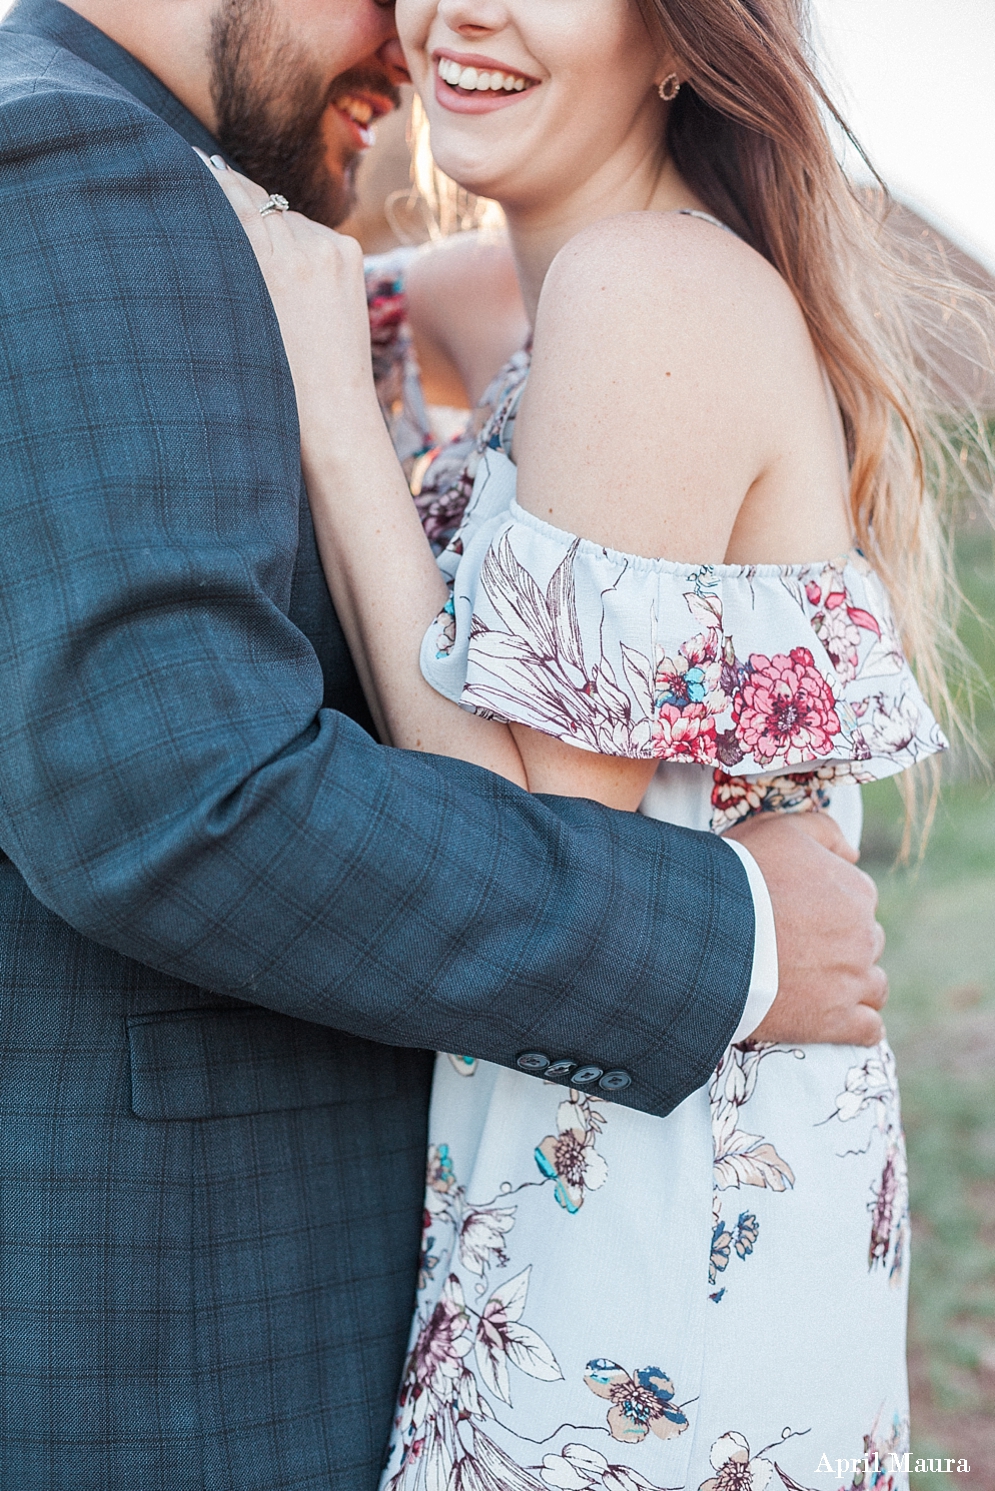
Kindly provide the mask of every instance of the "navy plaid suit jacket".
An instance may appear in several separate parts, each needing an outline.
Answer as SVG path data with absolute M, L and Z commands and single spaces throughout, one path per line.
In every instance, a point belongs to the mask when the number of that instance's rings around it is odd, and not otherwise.
M 662 1115 L 705 1079 L 737 1022 L 750 980 L 753 907 L 740 863 L 722 843 L 578 801 L 534 798 L 467 764 L 385 749 L 376 745 L 319 567 L 301 479 L 294 396 L 274 314 L 241 228 L 189 145 L 213 146 L 207 133 L 145 68 L 56 0 L 21 0 L 0 27 L 0 1103 L 0 1485 L 21 1491 L 370 1491 L 375 1486 L 408 1326 L 418 1245 L 425 1114 L 433 1047 L 512 1065 L 523 1047 L 629 1069 L 628 1103 Z

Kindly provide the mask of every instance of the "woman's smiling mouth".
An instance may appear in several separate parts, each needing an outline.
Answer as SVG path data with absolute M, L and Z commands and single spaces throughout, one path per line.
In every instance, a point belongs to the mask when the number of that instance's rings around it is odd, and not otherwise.
M 440 52 L 433 55 L 436 66 L 436 99 L 442 106 L 456 112 L 481 113 L 515 102 L 523 94 L 539 85 L 539 80 L 479 55 Z

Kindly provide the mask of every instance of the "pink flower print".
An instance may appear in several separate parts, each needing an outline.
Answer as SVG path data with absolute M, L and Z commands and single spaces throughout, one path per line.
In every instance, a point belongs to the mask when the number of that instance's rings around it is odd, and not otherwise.
M 608 1173 L 607 1163 L 595 1148 L 596 1132 L 589 1124 L 581 1104 L 566 1100 L 559 1105 L 557 1116 L 558 1134 L 545 1137 L 534 1152 L 536 1162 L 542 1174 L 549 1179 L 555 1179 L 554 1195 L 559 1205 L 571 1214 L 576 1214 L 583 1203 L 586 1192 L 599 1189 L 606 1183 Z
M 839 677 L 844 682 L 852 681 L 857 676 L 861 636 L 860 630 L 851 617 L 847 608 L 841 605 L 833 609 L 828 609 L 823 617 L 813 619 L 813 626 L 828 654 Z
M 868 631 L 880 638 L 880 628 L 874 617 L 867 611 L 849 604 L 849 598 L 842 569 L 830 565 L 823 572 L 820 583 L 810 582 L 805 587 L 808 600 L 812 606 L 821 608 L 812 618 L 812 626 L 826 650 L 841 681 L 850 683 L 860 672 L 859 656 L 862 630 Z
M 460 1284 L 455 1275 L 451 1275 L 431 1316 L 419 1334 L 412 1355 L 413 1379 L 427 1393 L 440 1399 L 447 1398 L 446 1386 L 454 1383 L 462 1373 L 462 1359 L 473 1349 L 474 1339 Z
M 645 1367 L 630 1375 L 619 1364 L 596 1358 L 587 1364 L 584 1381 L 592 1392 L 611 1403 L 607 1418 L 612 1438 L 625 1443 L 639 1443 L 651 1432 L 661 1440 L 667 1440 L 684 1432 L 690 1426 L 684 1413 L 673 1401 L 675 1391 L 673 1381 L 657 1367 Z
M 691 704 L 682 709 L 668 703 L 659 707 L 654 723 L 652 743 L 653 755 L 664 760 L 706 764 L 712 764 L 717 760 L 715 720 L 702 703 Z
M 733 715 L 743 746 L 763 765 L 778 759 L 786 765 L 801 764 L 830 754 L 834 737 L 842 731 L 832 690 L 815 666 L 812 654 L 807 648 L 797 647 L 789 655 L 777 654 L 769 658 L 762 654 L 751 654 L 750 671 L 734 701 Z
M 858 627 L 871 632 L 880 639 L 881 636 L 881 627 L 877 619 L 864 609 L 847 605 L 847 612 L 849 619 Z

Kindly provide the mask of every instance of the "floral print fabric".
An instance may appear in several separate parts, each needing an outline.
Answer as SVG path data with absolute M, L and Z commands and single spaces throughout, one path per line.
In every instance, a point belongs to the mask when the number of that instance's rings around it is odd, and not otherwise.
M 418 1301 L 381 1491 L 816 1491 L 821 1459 L 871 1457 L 848 1490 L 901 1491 L 908 1430 L 904 1356 L 908 1245 L 907 1181 L 894 1062 L 889 1048 L 783 1047 L 746 1041 L 727 1049 L 709 1083 L 662 1119 L 458 1054 L 436 1058 Z M 467 434 L 432 461 L 419 510 L 453 588 L 451 602 L 426 635 L 421 666 L 431 684 L 466 708 L 529 725 L 588 750 L 660 760 L 641 812 L 675 823 L 719 831 L 749 813 L 820 808 L 852 822 L 856 782 L 897 771 L 944 745 L 901 654 L 883 590 L 859 556 L 804 566 L 729 567 L 667 564 L 617 554 L 548 527 L 516 507 L 509 435 L 529 366 L 524 352 L 493 385 Z
M 905 1168 L 893 1061 L 888 1048 L 785 1047 L 744 1042 L 727 1050 L 711 1082 L 663 1120 L 485 1063 L 438 1058 L 433 1094 L 419 1297 L 382 1491 L 686 1491 L 778 1487 L 816 1491 L 821 1454 L 852 1460 L 871 1446 L 904 1454 L 908 1434 L 903 1354 L 908 1222 Z M 880 1483 L 890 1491 L 905 1481 L 894 1465 Z
M 421 654 L 422 673 L 435 688 L 466 708 L 538 729 L 587 751 L 711 767 L 717 829 L 755 809 L 745 778 L 760 778 L 759 797 L 777 783 L 783 807 L 787 776 L 814 770 L 821 790 L 834 780 L 867 781 L 902 770 L 947 745 L 904 660 L 884 588 L 859 554 L 807 565 L 765 566 L 684 565 L 621 554 L 557 530 L 522 510 L 514 500 L 515 468 L 503 449 L 485 449 L 462 525 L 438 560 L 453 587 L 450 602 L 426 635 Z

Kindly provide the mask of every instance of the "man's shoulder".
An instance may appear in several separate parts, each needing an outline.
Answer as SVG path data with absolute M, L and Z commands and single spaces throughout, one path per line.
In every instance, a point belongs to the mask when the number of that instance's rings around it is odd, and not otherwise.
M 48 38 L 0 26 L 0 166 L 24 164 L 39 150 L 47 156 L 76 156 L 81 160 L 116 137 L 123 148 L 129 141 L 133 147 L 141 138 L 154 139 L 162 150 L 189 150 L 173 128 L 125 88 L 73 52 Z
M 125 88 L 51 39 L 0 28 L 0 235 L 0 318 L 21 331 L 0 349 L 0 365 L 68 367 L 66 348 L 86 346 L 91 360 L 106 356 L 105 369 L 138 369 L 163 356 L 164 346 L 177 363 L 201 357 L 221 344 L 236 362 L 250 343 L 278 369 L 282 361 L 278 327 L 266 300 L 264 284 L 243 231 L 212 175 L 173 126 Z
M 54 39 L 0 25 L 0 251 L 17 285 L 22 272 L 32 277 L 40 270 L 30 247 L 40 241 L 62 254 L 61 271 L 75 284 L 95 273 L 114 276 L 140 290 L 145 273 L 143 256 L 133 252 L 139 242 L 147 254 L 153 243 L 195 236 L 204 267 L 221 267 L 232 252 L 244 268 L 252 253 L 238 259 L 237 248 L 244 237 L 222 194 L 188 143 L 169 122 L 117 81 Z M 183 265 L 187 280 L 195 276 L 193 263 Z M 22 212 L 10 210 L 17 201 L 28 205 Z
M 0 108 L 8 108 L 24 99 L 55 94 L 84 99 L 114 99 L 139 109 L 143 107 L 137 99 L 100 70 L 49 38 L 0 24 Z

